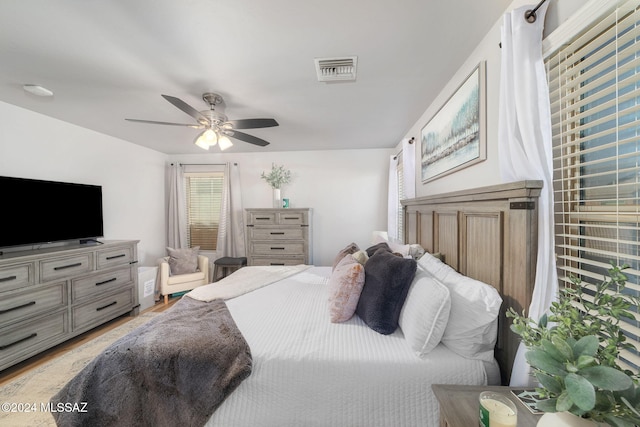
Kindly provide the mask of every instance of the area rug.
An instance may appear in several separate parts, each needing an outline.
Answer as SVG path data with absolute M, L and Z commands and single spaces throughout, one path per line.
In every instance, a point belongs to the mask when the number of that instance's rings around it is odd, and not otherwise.
M 151 312 L 142 314 L 125 323 L 66 353 L 26 373 L 0 388 L 0 425 L 10 427 L 56 426 L 50 411 L 58 409 L 49 405 L 50 398 L 93 359 L 108 346 L 119 338 L 160 314 Z M 59 408 L 63 410 L 73 409 L 81 410 L 82 403 L 78 401 L 78 408 Z

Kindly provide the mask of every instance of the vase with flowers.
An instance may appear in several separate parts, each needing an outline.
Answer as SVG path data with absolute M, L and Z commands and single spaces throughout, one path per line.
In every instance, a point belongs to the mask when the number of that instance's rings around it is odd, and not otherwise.
M 519 335 L 527 350 L 525 357 L 540 386 L 527 397 L 534 398 L 536 408 L 545 413 L 538 425 L 556 426 L 573 424 L 560 424 L 560 418 L 578 417 L 576 421 L 585 423 L 588 419 L 593 425 L 608 425 L 616 427 L 631 427 L 640 425 L 640 391 L 638 374 L 621 367 L 618 358 L 620 350 L 633 347 L 627 341 L 620 325 L 621 318 L 634 319 L 633 308 L 639 306 L 639 299 L 624 290 L 627 278 L 622 271 L 629 266 L 617 266 L 612 262 L 608 275 L 600 284 L 584 286 L 578 277 L 569 277 L 571 284 L 561 289 L 557 301 L 552 303 L 548 314 L 536 321 L 509 309 L 506 316 L 513 318 L 511 329 Z M 556 418 L 555 413 L 563 415 Z
M 274 163 L 270 172 L 267 174 L 263 171 L 260 177 L 263 179 L 270 185 L 273 190 L 273 208 L 282 208 L 281 189 L 282 185 L 287 184 L 291 181 L 291 174 L 290 170 L 285 169 L 283 165 L 277 165 Z

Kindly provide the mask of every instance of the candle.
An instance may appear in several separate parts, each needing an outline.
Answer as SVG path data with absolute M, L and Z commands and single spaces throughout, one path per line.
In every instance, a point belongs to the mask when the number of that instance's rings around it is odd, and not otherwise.
M 500 394 L 492 392 L 482 392 L 480 395 L 480 426 L 485 427 L 516 427 L 517 423 L 517 410 L 512 401 Z

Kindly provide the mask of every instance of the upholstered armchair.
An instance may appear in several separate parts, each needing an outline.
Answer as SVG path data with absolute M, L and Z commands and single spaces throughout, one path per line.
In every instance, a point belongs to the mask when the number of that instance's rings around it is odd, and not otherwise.
M 194 273 L 176 274 L 170 274 L 171 271 L 169 263 L 169 256 L 159 260 L 160 293 L 164 296 L 164 303 L 167 304 L 169 295 L 175 293 L 187 291 L 208 283 L 209 260 L 205 255 L 197 255 L 197 269 Z

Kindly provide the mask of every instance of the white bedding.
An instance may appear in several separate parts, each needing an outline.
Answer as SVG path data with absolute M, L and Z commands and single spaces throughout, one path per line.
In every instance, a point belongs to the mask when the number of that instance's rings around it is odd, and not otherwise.
M 230 312 L 251 348 L 253 360 L 253 372 L 215 412 L 207 425 L 228 427 L 241 426 L 279 427 L 288 426 L 438 426 L 438 406 L 430 385 L 440 383 L 459 384 L 487 384 L 488 375 L 483 362 L 462 358 L 440 344 L 424 359 L 415 355 L 399 330 L 386 337 L 368 328 L 357 316 L 342 324 L 330 324 L 327 303 L 327 283 L 331 267 L 313 267 L 305 271 L 265 287 L 227 301 Z

